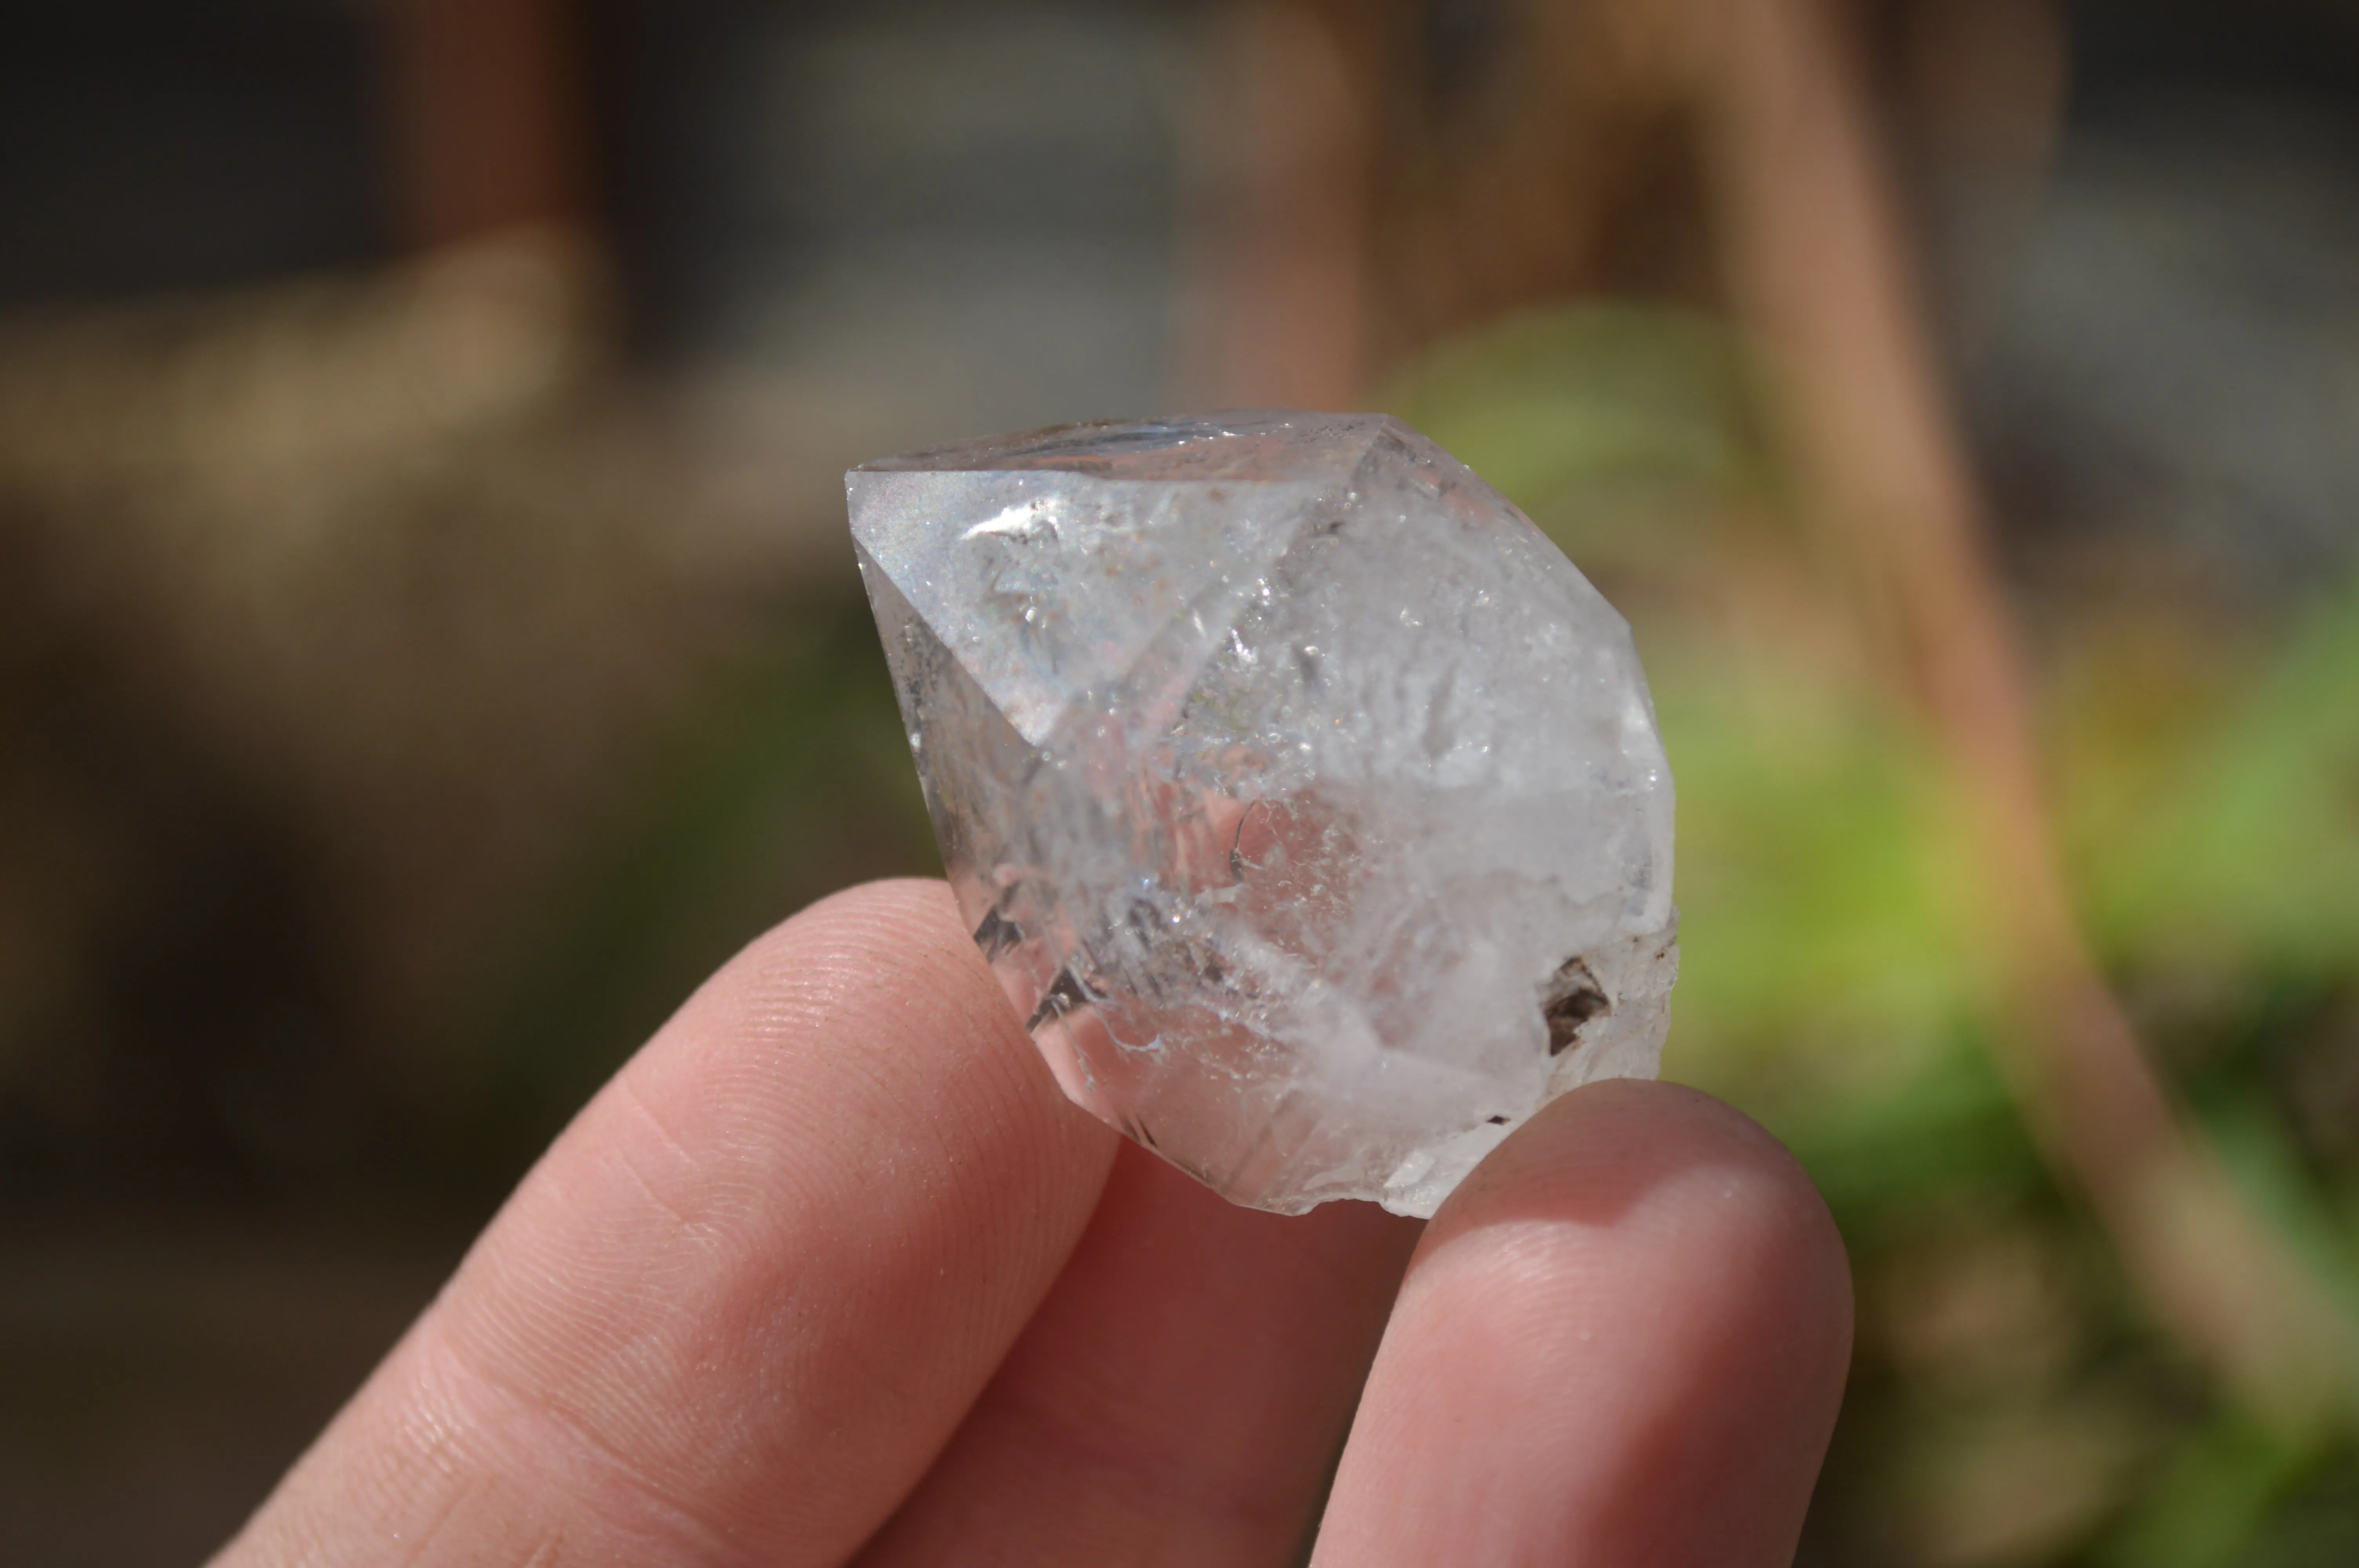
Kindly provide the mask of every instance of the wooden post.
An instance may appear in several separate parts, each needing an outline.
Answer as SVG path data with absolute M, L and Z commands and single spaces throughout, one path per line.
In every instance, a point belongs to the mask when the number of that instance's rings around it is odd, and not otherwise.
M 430 249 L 523 225 L 582 226 L 590 214 L 588 124 L 582 91 L 577 19 L 569 0 L 380 0 L 396 238 L 408 248 Z

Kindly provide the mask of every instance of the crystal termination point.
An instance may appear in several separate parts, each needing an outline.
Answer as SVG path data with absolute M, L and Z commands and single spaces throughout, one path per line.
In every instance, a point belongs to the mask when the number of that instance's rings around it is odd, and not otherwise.
M 1076 426 L 931 449 L 864 465 L 846 475 L 853 536 L 952 886 L 973 934 L 1069 1097 L 1237 1203 L 1291 1214 L 1334 1198 L 1375 1198 L 1397 1212 L 1427 1217 L 1481 1158 L 1556 1094 L 1593 1078 L 1656 1073 L 1678 961 L 1671 890 L 1673 787 L 1627 623 L 1513 504 L 1426 438 L 1389 416 L 1259 411 Z

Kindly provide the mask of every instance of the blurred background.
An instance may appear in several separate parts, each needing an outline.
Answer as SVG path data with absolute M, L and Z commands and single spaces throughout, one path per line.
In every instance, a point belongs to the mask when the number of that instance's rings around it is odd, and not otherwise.
M 1205 0 L 855 5 L 841 0 L 4 0 L 0 72 L 0 1559 L 47 1564 L 188 1563 L 221 1542 L 405 1324 L 562 1120 L 708 970 L 759 929 L 847 881 L 939 867 L 842 530 L 841 470 L 896 449 L 1073 418 L 1244 404 L 1389 408 L 1428 431 L 1529 509 L 1634 622 L 1679 779 L 1686 967 L 1666 1071 L 1734 1099 L 1790 1141 L 1827 1192 L 1854 1249 L 1862 1320 L 1854 1386 L 1802 1552 L 1808 1564 L 2346 1565 L 2359 1561 L 2359 8 L 2331 0 Z

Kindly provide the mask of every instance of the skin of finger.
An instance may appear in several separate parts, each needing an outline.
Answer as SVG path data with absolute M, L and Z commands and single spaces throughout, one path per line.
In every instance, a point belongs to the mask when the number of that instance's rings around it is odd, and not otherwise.
M 864 1568 L 914 1568 L 919 1564 L 1244 1568 L 1292 1562 L 1305 1539 L 1419 1226 L 1363 1203 L 1336 1203 L 1292 1218 L 1238 1207 L 1141 1149 L 1125 1146 L 1093 1223 L 1059 1282 L 931 1475 L 860 1560 Z
M 1114 1134 L 1065 1102 L 1009 1009 L 939 882 L 860 887 L 818 904 L 756 943 L 712 980 L 593 1100 L 524 1182 L 435 1303 L 216 1565 L 531 1563 L 821 1564 L 840 1562 L 887 1516 L 946 1442 L 1060 1270 L 1093 1209 L 1113 1155 Z
M 1413 1261 L 1344 1453 L 1313 1563 L 1322 1568 L 1465 1563 L 1498 1568 L 1569 1564 L 1744 1568 L 1789 1563 L 1841 1400 L 1850 1353 L 1853 1301 L 1844 1250 L 1821 1200 L 1783 1146 L 1739 1114 L 1697 1092 L 1653 1083 L 1612 1082 L 1573 1091 L 1505 1143 L 1436 1216 Z

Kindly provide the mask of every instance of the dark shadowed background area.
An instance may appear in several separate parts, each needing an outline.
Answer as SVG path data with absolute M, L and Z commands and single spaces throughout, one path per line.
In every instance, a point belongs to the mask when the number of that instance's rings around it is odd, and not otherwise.
M 1685 969 L 1665 1067 L 1760 1117 L 1810 1165 L 1850 1238 L 1862 1296 L 1858 1365 L 1802 1560 L 1822 1565 L 2328 1566 L 2359 1563 L 2359 11 L 2332 0 L 1189 0 L 931 5 L 747 0 L 0 0 L 0 1561 L 69 1566 L 191 1563 L 221 1542 L 399 1331 L 563 1119 L 704 974 L 759 929 L 848 881 L 939 867 L 842 529 L 841 470 L 897 449 L 1069 419 L 1241 404 L 1390 408 L 1441 441 L 1528 509 L 1633 620 L 1678 775 Z

